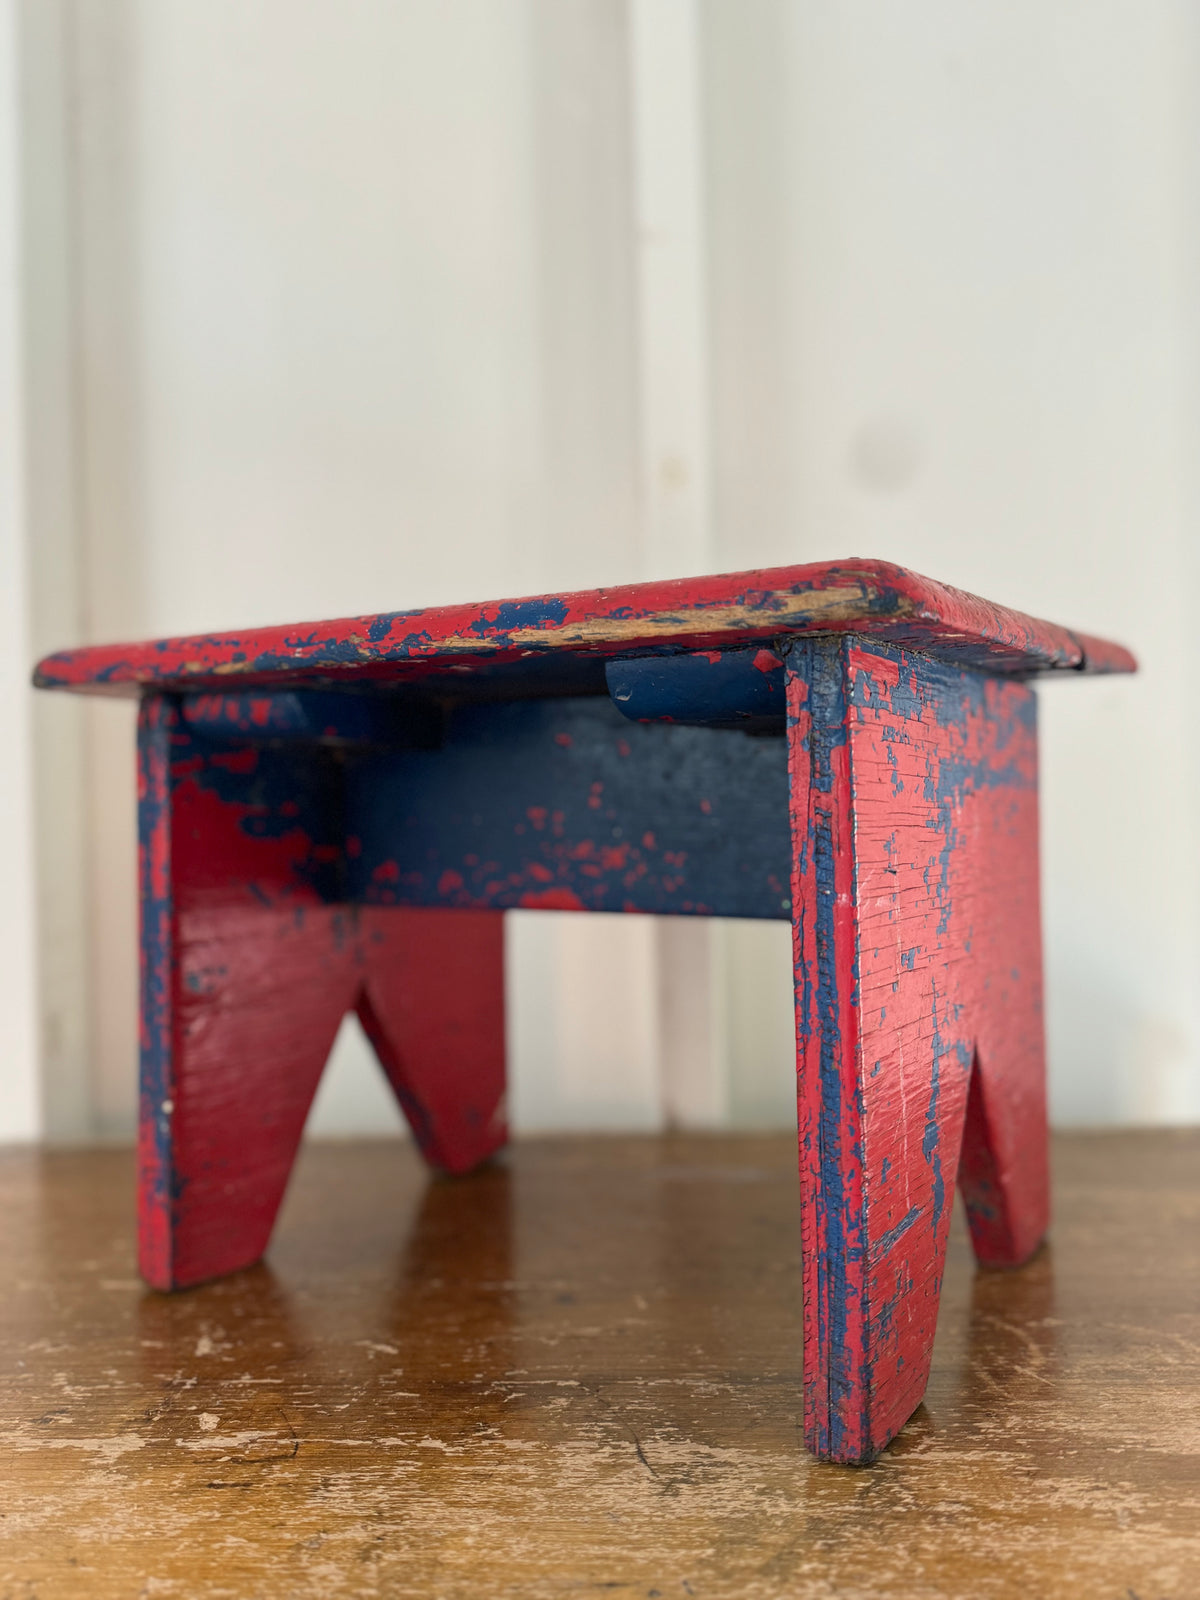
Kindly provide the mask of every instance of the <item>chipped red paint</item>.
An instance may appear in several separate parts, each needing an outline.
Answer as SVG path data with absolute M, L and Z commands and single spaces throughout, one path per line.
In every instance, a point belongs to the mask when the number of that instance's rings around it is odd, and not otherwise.
M 151 1284 L 175 1288 L 251 1263 L 265 1248 L 316 1084 L 343 1014 L 356 1008 L 429 1161 L 457 1173 L 481 1160 L 505 1139 L 502 911 L 507 906 L 792 918 L 794 934 L 803 1245 L 805 1439 L 822 1459 L 870 1461 L 918 1405 L 926 1382 L 956 1177 L 979 1260 L 1013 1266 L 1036 1249 L 1048 1217 L 1038 880 L 1036 701 L 1020 679 L 1047 671 L 1132 671 L 1129 653 L 876 562 L 847 562 L 62 654 L 41 663 L 39 684 L 145 696 L 139 726 L 139 814 L 142 915 L 141 1264 Z
M 340 800 L 336 761 L 323 753 L 315 765 L 287 751 L 207 744 L 194 736 L 172 696 L 152 696 L 142 710 L 139 773 L 141 827 L 143 988 L 140 1212 L 141 1270 L 154 1287 L 175 1289 L 251 1264 L 266 1246 L 319 1078 L 344 1013 L 356 1008 L 427 1159 L 453 1173 L 468 1170 L 504 1142 L 504 1018 L 502 920 L 497 912 L 414 911 L 342 904 L 337 889 L 344 864 L 334 822 Z
M 519 905 L 525 909 L 534 909 L 568 911 L 581 911 L 587 908 L 574 891 L 564 887 L 552 887 L 544 890 L 526 891 L 520 896 Z
M 171 972 L 177 1017 L 168 1118 L 172 1126 L 168 1179 L 142 1168 L 143 1275 L 157 1288 L 181 1288 L 257 1261 L 267 1244 L 317 1084 L 344 1013 L 356 1009 L 427 1160 L 451 1172 L 465 1172 L 505 1142 L 502 927 L 499 915 L 258 904 L 245 892 L 220 900 L 184 896 Z
M 108 645 L 61 652 L 39 663 L 37 685 L 133 694 L 146 687 L 210 690 L 339 682 L 408 682 L 432 678 L 463 692 L 470 677 L 512 667 L 514 684 L 543 673 L 556 692 L 571 692 L 554 678 L 554 657 L 577 678 L 574 692 L 584 692 L 602 659 L 661 650 L 710 650 L 812 634 L 855 632 L 971 662 L 992 671 L 1027 674 L 1050 670 L 1132 671 L 1134 659 L 1123 648 L 999 606 L 882 561 L 849 560 L 471 605 L 414 610 L 228 634 L 168 639 L 140 645 Z
M 848 639 L 802 648 L 791 657 L 790 683 L 800 1130 L 805 1274 L 805 1415 L 809 1445 L 823 1457 L 849 1462 L 872 1459 L 904 1424 L 925 1392 L 956 1173 L 959 1169 L 979 1259 L 1011 1265 L 1026 1259 L 1043 1237 L 1048 1217 L 1038 902 L 1036 703 L 1029 688 Z

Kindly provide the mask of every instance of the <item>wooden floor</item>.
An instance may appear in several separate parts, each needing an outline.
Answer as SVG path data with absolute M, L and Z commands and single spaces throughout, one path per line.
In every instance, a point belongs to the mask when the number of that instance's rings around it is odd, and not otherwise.
M 946 1276 L 934 1375 L 925 1405 L 873 1469 L 822 1468 L 805 1456 L 798 1431 L 800 1304 L 794 1148 L 788 1138 L 589 1139 L 529 1142 L 469 1180 L 429 1182 L 408 1149 L 386 1144 L 312 1146 L 304 1153 L 268 1265 L 172 1299 L 144 1291 L 133 1273 L 131 1163 L 125 1152 L 0 1154 L 0 1267 L 0 1600 L 349 1596 L 910 1597 L 1079 1597 L 1083 1600 L 1193 1600 L 1200 1595 L 1200 1132 L 1071 1137 L 1058 1143 L 1054 1244 L 1021 1273 L 975 1274 L 960 1230 Z

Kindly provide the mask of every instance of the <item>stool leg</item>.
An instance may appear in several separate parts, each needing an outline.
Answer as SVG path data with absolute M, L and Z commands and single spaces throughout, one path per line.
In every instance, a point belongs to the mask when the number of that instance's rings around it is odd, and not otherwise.
M 977 1061 L 969 1089 L 958 1178 L 976 1258 L 983 1265 L 1008 1267 L 1022 1265 L 1037 1249 L 1047 1229 L 1049 1217 L 1049 1186 L 1045 1097 L 1039 1085 L 1030 1085 L 1027 1093 L 1014 1093 L 1003 1068 L 993 1062 L 989 1071 Z
M 342 778 L 337 760 L 317 745 L 257 746 L 196 734 L 173 695 L 145 700 L 139 723 L 139 809 L 142 942 L 142 1048 L 139 1205 L 141 1271 L 153 1286 L 170 1290 L 235 1270 L 257 1260 L 267 1244 L 317 1085 L 344 1013 L 356 1007 L 428 1160 L 452 1172 L 467 1171 L 506 1138 L 503 928 L 500 912 L 360 908 L 344 905 Z
M 1032 1255 L 1046 1233 L 1049 1220 L 1048 1144 L 1042 1015 L 1036 817 L 1029 818 L 1031 838 L 1022 849 L 997 830 L 989 860 L 1004 876 L 990 891 L 998 912 L 977 930 L 976 948 L 989 980 L 975 986 L 975 1053 L 966 1106 L 959 1178 L 975 1255 L 982 1264 L 1017 1267 Z
M 267 1244 L 317 1084 L 343 1014 L 353 1005 L 362 978 L 355 947 L 353 913 L 322 902 L 307 875 L 314 859 L 320 871 L 329 847 L 320 842 L 321 783 L 293 754 L 275 765 L 251 751 L 211 749 L 188 734 L 172 696 L 158 696 L 144 703 L 139 730 L 139 803 L 142 948 L 142 1057 L 139 1156 L 140 1271 L 158 1289 L 181 1288 L 257 1261 Z
M 184 917 L 176 957 L 180 975 L 168 1095 L 142 1097 L 141 1265 L 144 1277 L 157 1288 L 178 1288 L 231 1272 L 256 1261 L 266 1249 L 318 1084 L 344 1013 L 353 1006 L 359 974 L 338 923 L 350 922 L 348 913 L 316 906 L 298 924 L 292 914 L 265 910 Z
M 428 1162 L 449 1172 L 462 1173 L 477 1165 L 506 1141 L 503 916 L 502 912 L 370 907 L 359 912 L 366 976 L 357 1011 Z
M 805 1438 L 818 1457 L 843 1462 L 869 1461 L 893 1438 L 920 1402 L 927 1382 L 956 1173 L 961 1162 L 976 1249 L 983 1259 L 1017 1261 L 1034 1249 L 1045 1227 L 1045 1132 L 1037 887 L 1036 703 L 1026 687 L 850 639 L 806 644 L 789 661 L 789 752 L 794 855 L 793 899 L 805 1290 Z

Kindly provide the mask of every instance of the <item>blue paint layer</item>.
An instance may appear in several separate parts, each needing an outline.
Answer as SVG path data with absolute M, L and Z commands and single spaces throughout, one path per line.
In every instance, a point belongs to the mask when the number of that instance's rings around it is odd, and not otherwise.
M 475 624 L 472 630 L 478 635 L 503 634 L 560 625 L 566 621 L 570 609 L 568 603 L 561 598 L 541 597 L 529 600 L 508 602 L 498 607 L 490 617 Z
M 638 722 L 662 721 L 783 733 L 785 724 L 785 672 L 781 661 L 763 648 L 668 655 L 650 655 L 607 662 L 606 675 L 610 697 L 624 716 Z
M 843 1133 L 843 1088 L 841 1078 L 840 998 L 835 961 L 835 845 L 829 808 L 812 807 L 808 843 L 817 884 L 816 943 L 818 958 L 814 1004 L 820 1030 L 819 1060 L 821 1107 L 817 1160 L 820 1182 L 820 1210 L 826 1248 L 818 1265 L 819 1300 L 818 1315 L 820 1344 L 828 1353 L 828 1435 L 810 1443 L 818 1452 L 839 1459 L 845 1455 L 846 1399 L 851 1393 L 849 1330 L 852 1299 L 857 1295 L 846 1268 L 861 1256 L 862 1216 L 846 1189 L 847 1151 Z M 833 752 L 846 741 L 847 710 L 843 646 L 839 639 L 803 642 L 789 653 L 788 664 L 807 684 L 812 788 L 830 796 L 834 787 Z M 810 993 L 802 998 L 802 1027 L 811 1015 Z M 811 975 L 803 974 L 804 985 L 811 985 Z
M 568 908 L 790 919 L 790 844 L 785 741 L 703 728 L 629 725 L 606 700 L 586 698 L 459 708 L 448 717 L 444 742 L 437 751 L 392 751 L 347 760 L 347 833 L 355 841 L 348 886 L 351 898 L 379 904 Z
M 182 722 L 197 738 L 310 744 L 436 747 L 441 737 L 442 715 L 440 707 L 430 701 L 410 695 L 383 692 L 298 690 L 280 692 L 188 695 L 181 699 Z
M 789 919 L 791 913 L 785 741 L 701 728 L 629 725 L 604 699 L 550 700 L 457 708 L 438 720 L 439 746 L 421 748 L 404 736 L 386 746 L 323 737 L 331 714 L 343 736 L 352 727 L 378 735 L 386 713 L 341 705 L 365 696 L 299 695 L 264 697 L 194 697 L 172 741 L 172 782 L 192 781 L 234 810 L 239 828 L 251 838 L 303 837 L 291 878 L 325 901 L 419 906 L 578 909 Z M 246 883 L 245 891 L 275 899 L 287 886 Z
M 917 1205 L 913 1205 L 897 1225 L 874 1238 L 871 1243 L 870 1256 L 873 1264 L 884 1258 L 901 1238 L 917 1221 L 921 1214 L 921 1208 Z
M 152 696 L 142 704 L 138 727 L 139 798 L 138 810 L 141 948 L 140 1117 L 142 1129 L 152 1129 L 154 1153 L 152 1202 L 159 1207 L 171 1204 L 173 1167 L 170 1112 L 163 1110 L 172 1094 L 174 1007 L 174 902 L 169 860 L 170 836 L 170 768 L 171 740 L 178 723 L 177 704 L 172 696 Z

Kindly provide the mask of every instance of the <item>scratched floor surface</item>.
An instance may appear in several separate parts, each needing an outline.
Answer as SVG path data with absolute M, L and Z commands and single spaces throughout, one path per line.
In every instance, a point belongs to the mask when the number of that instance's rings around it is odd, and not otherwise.
M 1020 1274 L 975 1274 L 956 1224 L 927 1404 L 874 1469 L 821 1468 L 804 1456 L 798 1432 L 800 1314 L 795 1163 L 787 1138 L 590 1139 L 530 1142 L 472 1180 L 429 1183 L 409 1150 L 385 1144 L 311 1146 L 303 1156 L 268 1266 L 170 1299 L 143 1291 L 133 1274 L 132 1161 L 122 1152 L 0 1155 L 0 1598 L 12 1600 L 130 1597 L 532 1597 L 598 1594 L 637 1597 L 1079 1597 L 1102 1600 L 1193 1600 L 1200 1595 L 1200 1131 L 1072 1137 L 1057 1144 L 1054 1246 Z

